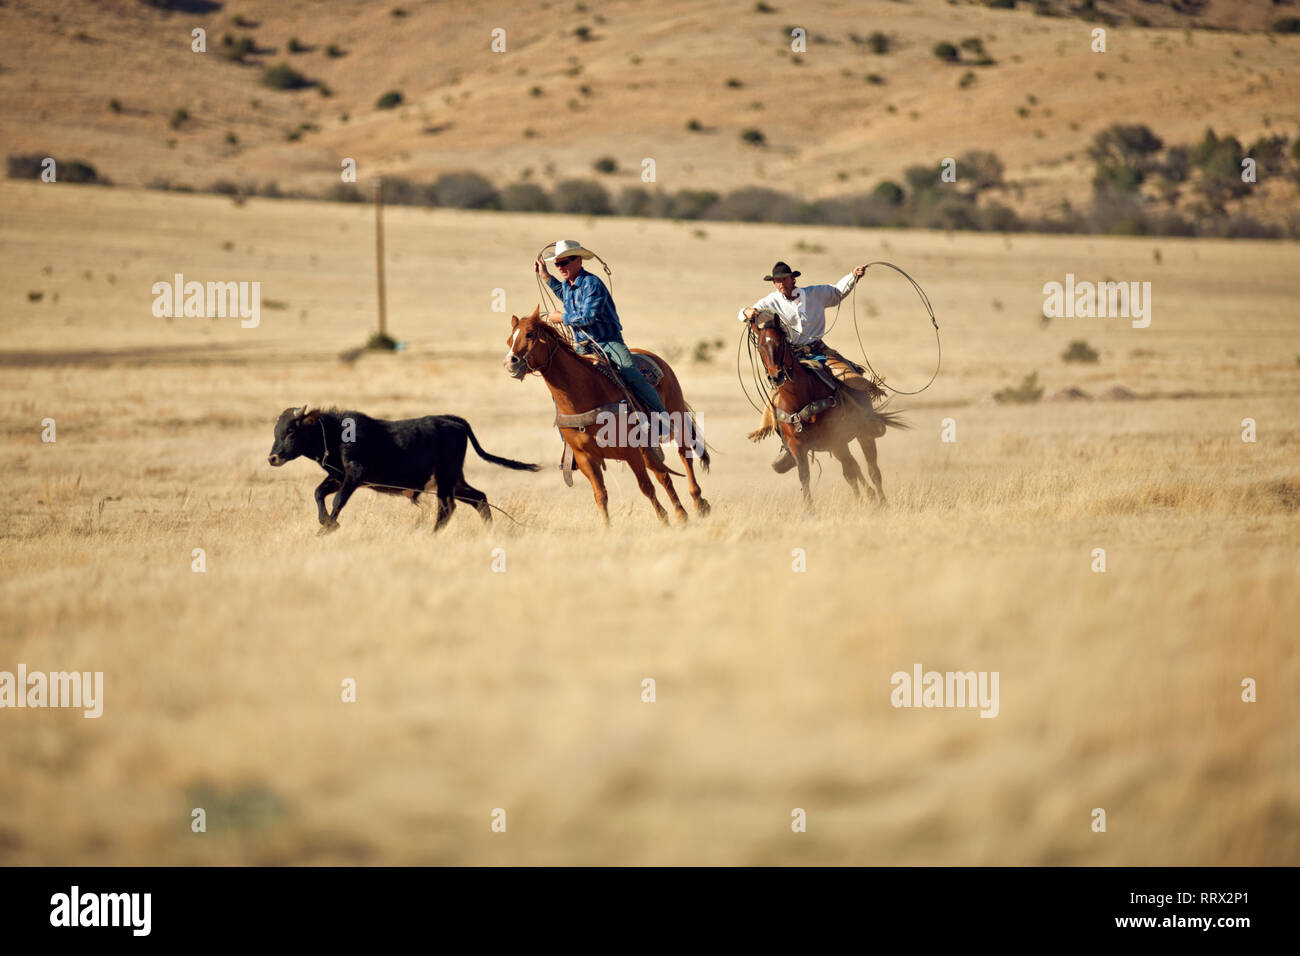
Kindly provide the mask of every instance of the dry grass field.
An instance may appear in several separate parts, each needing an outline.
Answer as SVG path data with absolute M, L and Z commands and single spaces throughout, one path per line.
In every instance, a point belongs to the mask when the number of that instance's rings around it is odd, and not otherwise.
M 406 351 L 339 361 L 373 327 L 372 211 L 354 207 L 14 183 L 0 185 L 0 457 L 7 480 L 0 504 L 0 669 L 104 671 L 104 716 L 34 709 L 0 711 L 0 864 L 804 864 L 1294 864 L 1300 861 L 1300 572 L 1300 343 L 1296 244 L 964 235 L 387 210 L 389 324 Z M 857 503 L 831 462 L 814 482 L 815 511 L 803 512 L 795 478 L 768 470 L 775 447 L 744 440 L 755 419 L 735 380 L 736 310 L 771 289 L 760 279 L 778 257 L 822 282 L 874 258 L 898 263 L 926 287 L 943 330 L 944 370 L 929 392 L 899 402 L 914 426 L 879 443 L 888 507 Z M 496 288 L 516 313 L 538 301 L 528 262 L 544 242 L 578 236 L 611 262 L 628 341 L 668 353 L 717 453 L 703 484 L 713 515 L 661 528 L 625 468 L 610 473 L 612 527 L 600 528 L 587 486 L 563 487 L 550 401 L 540 380 L 511 381 L 500 367 L 510 316 L 491 311 Z M 311 497 L 320 469 L 305 460 L 274 470 L 266 463 L 276 414 L 301 402 L 337 404 L 388 418 L 449 411 L 467 416 L 487 450 L 545 465 L 530 475 L 468 459 L 467 478 L 513 515 L 486 528 L 462 505 L 443 534 L 405 500 L 358 491 L 334 536 L 319 537 Z M 909 286 L 877 268 L 860 285 L 856 314 L 873 363 L 900 389 L 923 383 L 934 361 L 933 334 Z M 1070 273 L 1152 282 L 1152 325 L 1136 330 L 1125 319 L 1042 319 L 1042 284 Z M 262 321 L 153 318 L 151 284 L 178 272 L 188 279 L 261 281 Z M 1000 713 L 891 707 L 891 673 L 924 668 L 1000 673 Z M 988 396 L 1035 370 L 1047 390 L 1128 388 L 1138 399 L 995 405 Z M 1064 365 L 1059 353 L 1080 337 L 1101 352 L 1097 365 Z M 847 303 L 828 341 L 857 355 Z M 726 341 L 713 361 L 692 361 L 697 342 Z M 190 832 L 192 808 L 206 808 L 207 833 Z M 807 810 L 807 833 L 791 832 L 792 809 Z M 507 810 L 507 832 L 491 832 L 493 808 Z M 1240 699 L 1246 677 L 1258 681 L 1257 703 Z M 1258 441 L 1242 442 L 1242 419 L 1256 420 Z M 57 441 L 40 441 L 44 418 L 57 421 Z M 1107 571 L 1093 573 L 1093 548 L 1105 548 Z M 941 442 L 942 419 L 953 418 L 957 441 Z M 206 572 L 191 571 L 193 548 L 205 549 Z M 1106 833 L 1090 829 L 1097 807 L 1107 811 Z M 656 681 L 656 702 L 642 702 L 643 679 Z

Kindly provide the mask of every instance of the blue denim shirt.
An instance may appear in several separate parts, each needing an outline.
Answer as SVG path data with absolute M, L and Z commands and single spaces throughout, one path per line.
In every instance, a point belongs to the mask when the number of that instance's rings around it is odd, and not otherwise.
M 549 278 L 549 286 L 556 295 L 561 297 L 564 306 L 563 323 L 574 328 L 576 338 L 580 340 L 585 336 L 598 342 L 621 341 L 621 325 L 612 297 L 601 280 L 584 269 L 579 272 L 571 285 L 554 277 Z

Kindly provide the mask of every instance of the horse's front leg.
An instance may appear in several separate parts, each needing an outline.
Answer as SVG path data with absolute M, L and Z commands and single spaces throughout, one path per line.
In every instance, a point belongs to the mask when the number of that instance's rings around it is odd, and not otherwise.
M 797 471 L 801 485 L 804 503 L 808 510 L 812 510 L 812 498 L 810 490 L 810 468 L 808 447 L 801 442 L 789 440 L 787 435 L 789 448 L 796 461 Z
M 832 449 L 831 453 L 841 463 L 843 476 L 852 489 L 856 497 L 861 498 L 861 488 L 867 484 L 860 468 L 852 456 L 850 448 L 846 443 Z
M 606 528 L 610 524 L 607 508 L 608 493 L 605 485 L 600 458 L 578 450 L 574 448 L 574 455 L 575 465 L 582 474 L 587 477 L 592 487 L 594 499 Z

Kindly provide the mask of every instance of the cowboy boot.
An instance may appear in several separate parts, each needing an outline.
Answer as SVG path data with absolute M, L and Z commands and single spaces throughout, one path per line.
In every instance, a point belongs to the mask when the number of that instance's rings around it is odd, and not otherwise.
M 780 452 L 773 462 L 771 466 L 776 473 L 783 474 L 795 467 L 796 461 L 785 444 L 784 439 L 782 439 L 782 447 Z
M 647 421 L 643 421 L 638 425 L 637 434 L 642 438 L 642 449 L 647 457 L 661 467 L 665 465 L 665 457 L 662 449 L 657 442 L 651 441 L 650 427 Z M 644 414 L 652 415 L 657 413 L 651 412 Z

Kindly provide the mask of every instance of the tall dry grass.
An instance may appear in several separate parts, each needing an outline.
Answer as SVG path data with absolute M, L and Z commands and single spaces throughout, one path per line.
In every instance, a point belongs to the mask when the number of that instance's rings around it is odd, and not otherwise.
M 172 270 L 147 196 L 137 212 L 10 192 L 17 200 L 1 234 L 10 247 L 46 230 L 24 257 L 0 256 L 0 277 L 11 301 L 33 282 L 64 290 L 61 309 L 12 309 L 1 322 L 0 455 L 8 480 L 0 511 L 0 668 L 103 670 L 104 717 L 49 710 L 0 711 L 0 860 L 8 864 L 501 863 L 1259 864 L 1300 862 L 1296 548 L 1300 541 L 1293 321 L 1285 310 L 1298 281 L 1280 268 L 1293 247 L 1167 242 L 1150 334 L 1099 323 L 1083 331 L 1104 353 L 1089 379 L 1045 361 L 1075 329 L 1039 329 L 1025 309 L 1066 261 L 1131 262 L 1150 244 L 1073 240 L 855 236 L 919 271 L 945 328 L 945 370 L 936 389 L 905 404 L 916 429 L 880 441 L 888 508 L 855 502 L 831 461 L 814 481 L 815 511 L 803 512 L 795 479 L 766 469 L 774 448 L 743 441 L 754 419 L 726 363 L 676 363 L 718 455 L 702 482 L 712 516 L 661 528 L 625 468 L 610 471 L 612 528 L 601 529 L 587 487 L 561 485 L 551 406 L 539 382 L 512 383 L 499 368 L 508 318 L 488 311 L 486 292 L 499 283 L 531 309 L 527 268 L 536 222 L 445 280 L 458 312 L 424 296 L 440 233 L 496 229 L 499 218 L 395 212 L 394 325 L 411 350 L 341 365 L 332 354 L 359 337 L 370 286 L 336 296 L 365 266 L 311 238 L 343 211 L 309 205 L 241 210 L 196 198 L 168 208 L 185 250 L 239 231 L 261 254 L 195 277 L 262 278 L 265 294 L 291 302 L 256 333 L 151 318 L 146 278 Z M 445 410 L 467 415 L 488 451 L 544 463 L 541 475 L 511 473 L 470 457 L 467 477 L 522 523 L 500 517 L 487 529 L 463 506 L 443 534 L 405 500 L 358 492 L 333 536 L 316 537 L 313 463 L 266 466 L 275 414 L 307 399 L 393 417 Z M 605 223 L 574 234 L 622 251 L 616 289 L 631 340 L 657 348 L 735 333 L 734 310 L 765 291 L 751 276 L 808 230 L 719 228 L 678 274 L 700 305 L 668 315 L 633 255 L 677 261 L 671 224 Z M 890 674 L 912 667 L 1000 672 L 1000 715 L 890 707 Z M 926 368 L 925 323 L 876 286 L 870 342 L 900 384 Z M 984 398 L 1038 364 L 1050 387 L 1124 385 L 1155 399 L 998 407 Z M 71 351 L 206 343 L 203 352 L 68 358 Z M 1270 278 L 1250 293 L 1205 274 L 1204 259 Z M 42 255 L 57 246 L 74 252 L 41 277 Z M 847 255 L 810 276 L 832 280 L 855 261 Z M 110 268 L 123 270 L 115 286 L 80 286 Z M 42 418 L 56 418 L 58 442 L 39 442 Z M 208 832 L 190 832 L 192 808 L 208 810 Z M 808 811 L 808 833 L 790 832 L 793 808 Z M 1239 440 L 1245 416 L 1258 421 L 1257 443 Z M 1259 681 L 1256 704 L 1239 699 L 1245 677 Z M 826 229 L 815 238 L 841 249 L 851 237 Z M 489 831 L 495 807 L 508 811 L 507 833 Z M 941 419 L 955 419 L 957 442 L 940 442 Z M 357 703 L 341 703 L 340 683 L 357 681 Z M 1107 810 L 1106 833 L 1089 828 L 1095 807 Z M 306 262 L 323 254 L 321 294 Z M 1093 573 L 1093 548 L 1106 549 L 1107 572 Z M 204 548 L 207 571 L 191 572 L 192 549 Z M 656 680 L 656 702 L 642 703 L 643 679 Z M 109 216 L 112 236 L 86 224 Z

